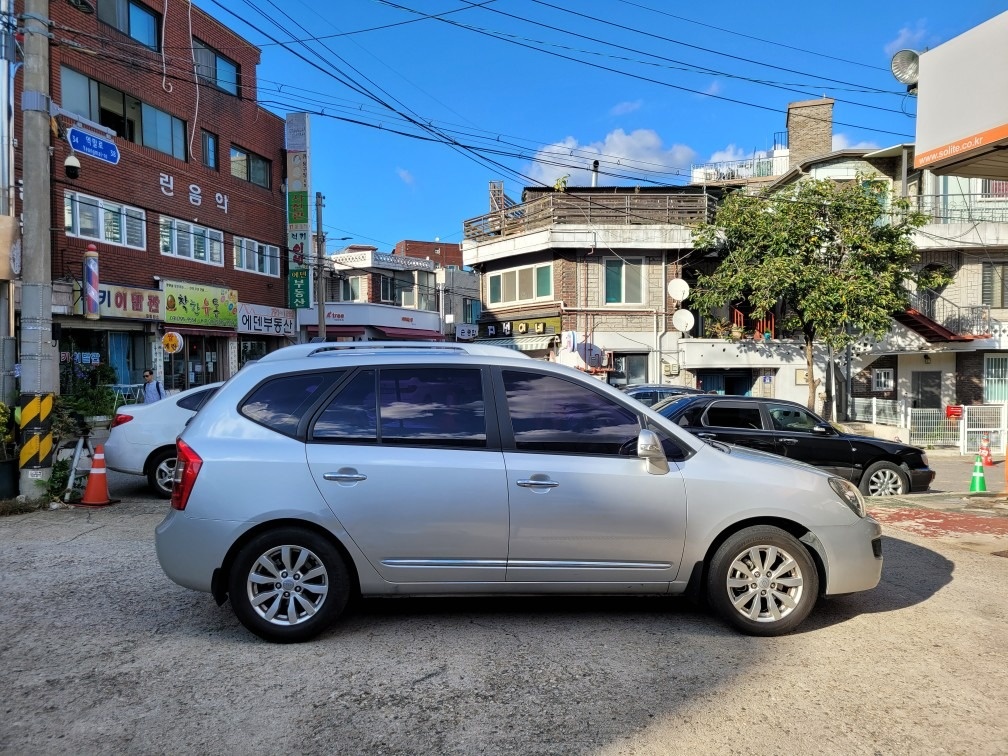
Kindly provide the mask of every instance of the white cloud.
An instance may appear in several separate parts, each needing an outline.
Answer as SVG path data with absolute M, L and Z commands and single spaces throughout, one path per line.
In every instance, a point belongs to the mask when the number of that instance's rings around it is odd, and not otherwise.
M 722 92 L 722 87 L 720 83 L 715 79 L 704 91 L 706 95 L 718 95 Z
M 616 129 L 605 136 L 604 140 L 582 144 L 574 137 L 568 137 L 539 151 L 525 174 L 543 184 L 552 186 L 558 178 L 568 175 L 567 183 L 570 187 L 591 185 L 591 163 L 597 158 L 600 162 L 599 184 L 607 185 L 625 185 L 637 179 L 647 179 L 664 183 L 674 183 L 677 177 L 689 177 L 689 167 L 696 157 L 695 151 L 686 145 L 674 144 L 666 147 L 658 133 L 650 129 L 640 129 L 627 133 L 621 129 Z
M 711 163 L 739 161 L 753 156 L 753 152 L 747 153 L 742 149 L 733 144 L 729 144 L 725 149 L 714 152 L 709 159 Z
M 639 110 L 643 104 L 643 100 L 636 100 L 634 101 L 627 101 L 621 102 L 612 107 L 608 113 L 612 116 L 619 116 L 628 114 Z
M 877 149 L 881 146 L 871 141 L 866 141 L 852 142 L 844 133 L 835 133 L 832 138 L 832 147 L 833 151 L 847 149 Z
M 900 29 L 896 38 L 885 45 L 884 49 L 887 56 L 891 57 L 896 52 L 903 49 L 911 49 L 919 51 L 923 49 L 927 32 L 924 20 L 919 20 L 914 27 L 909 26 L 905 26 Z
M 402 182 L 408 185 L 412 186 L 415 181 L 414 177 L 411 172 L 406 169 L 402 168 L 397 168 L 396 172 Z

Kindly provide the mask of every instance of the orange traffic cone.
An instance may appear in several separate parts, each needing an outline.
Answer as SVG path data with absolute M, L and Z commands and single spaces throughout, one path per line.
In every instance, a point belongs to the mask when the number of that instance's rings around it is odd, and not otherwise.
M 102 445 L 98 445 L 95 449 L 91 468 L 84 493 L 79 504 L 87 506 L 105 506 L 119 501 L 109 498 L 104 459 L 104 450 Z

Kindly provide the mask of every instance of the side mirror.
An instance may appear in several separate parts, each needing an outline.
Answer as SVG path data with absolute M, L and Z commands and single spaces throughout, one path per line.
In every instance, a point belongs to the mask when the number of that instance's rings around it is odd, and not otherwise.
M 637 456 L 647 462 L 647 471 L 651 474 L 659 475 L 669 473 L 670 467 L 664 449 L 658 436 L 655 432 L 643 428 L 639 433 L 637 443 Z
M 836 432 L 834 428 L 828 423 L 823 422 L 816 425 L 812 428 L 812 432 L 816 434 L 827 435 L 835 435 Z

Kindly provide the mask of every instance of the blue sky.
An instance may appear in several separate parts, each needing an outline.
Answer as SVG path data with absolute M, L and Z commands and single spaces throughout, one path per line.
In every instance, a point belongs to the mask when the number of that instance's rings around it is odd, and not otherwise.
M 744 158 L 773 146 L 774 133 L 785 130 L 786 103 L 825 95 L 834 98 L 834 147 L 885 146 L 913 140 L 915 103 L 889 71 L 890 58 L 899 48 L 930 49 L 1005 10 L 1004 0 L 816 3 L 806 1 L 677 3 L 655 0 L 196 0 L 196 4 L 262 48 L 258 95 L 264 106 L 281 115 L 300 110 L 311 112 L 312 190 L 325 194 L 324 228 L 334 249 L 350 243 L 371 244 L 386 252 L 402 239 L 461 241 L 463 220 L 489 211 L 488 182 L 504 181 L 506 194 L 519 201 L 522 186 L 553 182 L 566 174 L 570 186 L 591 184 L 586 167 L 599 158 L 602 185 L 683 184 L 693 163 Z

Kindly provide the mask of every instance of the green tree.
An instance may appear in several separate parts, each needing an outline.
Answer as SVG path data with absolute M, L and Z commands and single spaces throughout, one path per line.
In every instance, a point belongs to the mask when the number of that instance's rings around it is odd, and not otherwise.
M 915 279 L 919 254 L 911 238 L 915 229 L 927 222 L 923 214 L 911 211 L 904 199 L 889 199 L 885 184 L 859 177 L 857 181 L 841 183 L 830 180 L 804 180 L 772 194 L 752 195 L 736 192 L 727 197 L 718 211 L 715 221 L 693 231 L 695 247 L 718 250 L 720 261 L 713 273 L 699 276 L 693 297 L 694 307 L 705 315 L 729 303 L 748 302 L 754 318 L 761 318 L 779 306 L 783 331 L 803 333 L 809 384 L 808 408 L 814 408 L 817 380 L 812 380 L 814 345 L 818 340 L 838 349 L 864 333 L 879 337 L 890 329 L 892 315 L 908 306 L 906 282 Z

